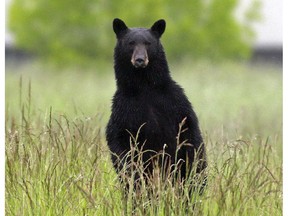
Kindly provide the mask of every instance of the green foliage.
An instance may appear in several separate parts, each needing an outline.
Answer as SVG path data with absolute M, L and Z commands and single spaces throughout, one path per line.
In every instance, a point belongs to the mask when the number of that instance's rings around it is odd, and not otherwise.
M 257 7 L 251 7 L 246 16 L 245 24 L 240 23 L 235 17 L 235 10 L 239 0 L 216 0 L 204 1 L 200 0 L 188 1 L 181 1 L 148 0 L 140 3 L 130 0 L 114 1 L 94 0 L 72 1 L 66 0 L 58 1 L 36 0 L 12 0 L 9 16 L 9 28 L 14 33 L 17 45 L 59 64 L 93 62 L 97 59 L 111 60 L 115 41 L 111 23 L 114 17 L 118 17 L 124 20 L 128 26 L 139 26 L 150 27 L 159 17 L 167 20 L 167 31 L 162 38 L 169 58 L 174 59 L 185 57 L 218 59 L 225 58 L 244 58 L 249 56 L 249 46 L 251 42 L 251 21 L 256 20 L 258 12 Z

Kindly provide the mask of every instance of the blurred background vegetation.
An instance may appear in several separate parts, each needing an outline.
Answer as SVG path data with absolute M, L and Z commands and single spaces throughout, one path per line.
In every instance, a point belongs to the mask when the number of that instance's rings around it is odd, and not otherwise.
M 14 34 L 16 46 L 31 52 L 54 64 L 63 66 L 73 64 L 88 65 L 96 61 L 111 61 L 115 42 L 115 37 L 112 31 L 112 20 L 116 17 L 123 19 L 129 27 L 150 27 L 157 19 L 164 18 L 167 22 L 166 32 L 162 39 L 169 60 L 177 60 L 185 58 L 201 59 L 206 58 L 214 60 L 227 59 L 245 59 L 249 57 L 254 36 L 252 26 L 253 22 L 258 20 L 260 16 L 260 0 L 252 0 L 248 9 L 243 12 L 241 22 L 236 18 L 235 13 L 240 0 L 208 0 L 181 1 L 148 0 L 140 3 L 130 0 L 122 0 L 121 2 L 113 0 L 84 0 L 80 1 L 68 0 L 55 1 L 39 0 L 13 0 L 10 7 L 8 23 L 10 31 Z

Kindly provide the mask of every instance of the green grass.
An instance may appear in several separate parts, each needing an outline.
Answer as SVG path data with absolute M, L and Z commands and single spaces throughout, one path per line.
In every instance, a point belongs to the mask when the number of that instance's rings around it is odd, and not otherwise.
M 135 215 L 228 215 L 282 215 L 282 74 L 280 68 L 266 67 L 255 67 L 236 64 L 219 65 L 203 62 L 195 65 L 184 63 L 170 66 L 174 78 L 185 90 L 197 114 L 206 144 L 209 163 L 208 172 L 209 176 L 208 185 L 204 194 L 200 197 L 196 195 L 192 197 L 187 196 L 187 187 L 182 185 L 173 187 L 169 178 L 166 182 L 156 181 L 151 183 L 153 190 L 152 196 L 143 189 L 139 195 L 130 190 L 128 202 L 123 197 L 123 191 L 112 165 L 104 134 L 110 111 L 111 99 L 115 89 L 113 66 L 96 68 L 90 71 L 72 70 L 61 71 L 46 69 L 36 64 L 18 68 L 6 68 L 6 153 L 6 206 L 5 210 L 7 215 L 131 215 L 132 197 L 137 197 L 136 202 Z M 188 203 L 194 205 L 194 209 L 185 210 L 184 205 Z M 184 191 L 184 196 L 179 193 L 182 186 Z

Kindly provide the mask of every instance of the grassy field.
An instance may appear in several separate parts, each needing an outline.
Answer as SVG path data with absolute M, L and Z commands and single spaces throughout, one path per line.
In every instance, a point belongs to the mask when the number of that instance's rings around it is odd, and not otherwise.
M 208 172 L 209 176 L 208 185 L 202 196 L 179 195 L 178 188 L 171 186 L 169 178 L 165 183 L 160 181 L 154 183 L 152 196 L 143 190 L 140 196 L 131 191 L 129 200 L 123 199 L 123 190 L 114 171 L 105 139 L 105 127 L 110 114 L 111 99 L 115 89 L 115 83 L 112 65 L 97 67 L 93 70 L 82 70 L 73 69 L 61 71 L 46 68 L 37 64 L 20 67 L 6 67 L 6 117 L 5 121 L 6 139 L 6 205 L 6 215 L 132 215 L 226 215 L 282 215 L 282 74 L 280 68 L 266 67 L 255 67 L 238 64 L 215 65 L 203 62 L 195 65 L 188 63 L 171 65 L 172 76 L 185 90 L 199 118 L 200 125 L 206 144 L 209 163 Z M 131 200 L 135 194 L 137 207 L 133 209 Z M 193 208 L 185 209 L 184 205 L 188 202 Z

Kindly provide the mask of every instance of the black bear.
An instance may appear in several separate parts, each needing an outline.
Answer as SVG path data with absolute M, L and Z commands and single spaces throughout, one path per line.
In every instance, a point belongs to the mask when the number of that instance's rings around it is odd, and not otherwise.
M 165 155 L 165 163 L 162 161 L 158 163 L 166 166 L 160 169 L 166 171 L 177 164 L 178 174 L 183 180 L 190 174 L 193 164 L 197 159 L 196 173 L 202 172 L 207 166 L 205 150 L 196 115 L 182 88 L 171 78 L 163 47 L 160 42 L 160 37 L 164 33 L 166 25 L 165 20 L 159 20 L 153 24 L 151 28 L 128 28 L 122 20 L 116 18 L 113 22 L 113 29 L 117 38 L 117 43 L 114 52 L 114 66 L 117 89 L 114 96 L 112 106 L 112 111 L 109 122 L 106 129 L 106 137 L 111 153 L 112 161 L 118 173 L 125 167 L 128 160 L 131 160 L 131 154 L 128 156 L 131 149 L 136 148 L 141 150 L 141 160 L 143 163 L 144 171 L 148 176 L 152 174 L 155 166 L 154 159 L 159 155 L 158 159 Z M 137 141 L 134 142 L 131 136 L 135 138 L 137 133 Z M 137 161 L 140 157 L 138 153 L 137 157 Z

